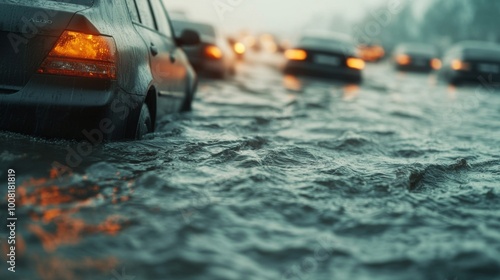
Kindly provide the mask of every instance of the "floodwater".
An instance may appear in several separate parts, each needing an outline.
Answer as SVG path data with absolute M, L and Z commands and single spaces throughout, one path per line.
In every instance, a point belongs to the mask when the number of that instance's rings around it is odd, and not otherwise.
M 111 280 L 170 279 L 179 280 L 370 279 L 439 279 L 500 279 L 500 92 L 494 83 L 449 87 L 432 75 L 397 73 L 386 63 L 368 66 L 363 85 L 355 85 L 282 75 L 273 65 L 255 63 L 241 66 L 240 73 L 232 81 L 201 81 L 193 113 L 163 117 L 156 132 L 142 141 L 106 144 L 95 148 L 92 153 L 75 160 L 67 149 L 76 149 L 78 143 L 36 139 L 9 133 L 0 133 L 0 166 L 3 173 L 8 167 L 16 170 L 18 185 L 16 274 L 7 272 L 7 264 L 3 261 L 0 279 L 104 279 Z M 65 164 L 68 154 L 77 167 L 64 171 L 56 163 Z M 0 219 L 7 219 L 7 203 L 0 203 Z M 2 257 L 6 255 L 6 229 L 2 227 Z M 2 188 L 0 195 L 6 197 L 6 188 Z M 6 183 L 6 173 L 0 176 Z

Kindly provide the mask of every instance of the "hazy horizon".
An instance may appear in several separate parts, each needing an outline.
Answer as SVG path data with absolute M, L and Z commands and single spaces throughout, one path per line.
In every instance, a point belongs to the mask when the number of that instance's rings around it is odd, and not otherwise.
M 226 32 L 234 32 L 244 29 L 254 31 L 263 31 L 287 33 L 292 33 L 296 30 L 299 30 L 305 26 L 312 25 L 320 26 L 325 24 L 329 24 L 337 15 L 340 19 L 339 22 L 346 23 L 360 18 L 372 9 L 383 5 L 392 0 L 361 0 L 348 2 L 327 0 L 313 0 L 308 2 L 300 0 L 279 1 L 259 0 L 164 0 L 170 11 L 185 11 L 192 20 L 202 21 L 214 24 L 218 26 Z

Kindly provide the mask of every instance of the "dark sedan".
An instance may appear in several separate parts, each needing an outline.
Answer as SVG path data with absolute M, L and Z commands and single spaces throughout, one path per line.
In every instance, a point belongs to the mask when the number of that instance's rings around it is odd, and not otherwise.
M 0 46 L 2 58 L 0 62 L 0 130 L 4 130 L 51 138 L 84 139 L 96 144 L 102 141 L 141 138 L 144 134 L 154 131 L 156 119 L 160 114 L 190 109 L 196 87 L 196 76 L 179 45 L 198 44 L 199 36 L 193 31 L 187 31 L 175 40 L 164 5 L 160 0 L 133 0 L 121 1 L 93 0 L 49 0 L 43 1 L 17 0 L 0 3 Z
M 397 46 L 394 52 L 394 64 L 396 69 L 402 71 L 429 72 L 441 69 L 441 61 L 439 58 L 439 53 L 436 47 L 427 44 L 408 43 Z
M 304 35 L 293 48 L 285 51 L 285 56 L 287 61 L 283 71 L 287 74 L 299 74 L 319 76 L 330 78 L 359 82 L 362 80 L 362 71 L 365 66 L 364 61 L 357 56 L 355 45 L 349 37 L 341 34 L 326 32 L 315 32 Z
M 173 20 L 172 23 L 174 29 L 177 34 L 181 34 L 185 30 L 195 30 L 201 35 L 201 44 L 194 46 L 183 47 L 191 63 L 197 72 L 202 75 L 218 78 L 225 78 L 235 74 L 236 70 L 236 57 L 232 48 L 224 37 L 222 37 L 212 25 L 184 20 Z
M 496 81 L 500 80 L 500 45 L 486 42 L 474 42 L 470 41 L 457 44 L 453 47 L 445 54 L 442 71 L 440 72 L 441 76 L 451 83 L 454 84 L 466 81 L 479 82 L 481 81 L 481 77 L 487 81 Z

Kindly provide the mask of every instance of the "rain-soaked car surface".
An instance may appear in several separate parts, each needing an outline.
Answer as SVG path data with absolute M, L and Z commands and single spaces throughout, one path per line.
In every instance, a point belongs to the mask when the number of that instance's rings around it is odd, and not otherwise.
M 278 67 L 265 66 L 252 59 L 253 65 L 243 65 L 234 81 L 201 81 L 193 112 L 159 118 L 157 131 L 134 143 L 110 143 L 97 147 L 92 154 L 79 154 L 76 142 L 49 141 L 8 133 L 0 133 L 0 169 L 11 168 L 16 171 L 18 184 L 18 260 L 15 278 L 2 269 L 0 279 L 91 279 L 95 280 L 148 279 L 204 280 L 209 279 L 304 279 L 327 280 L 333 279 L 380 280 L 466 279 L 483 280 L 497 279 L 500 274 L 500 194 L 498 187 L 500 156 L 500 91 L 492 83 L 452 88 L 432 76 L 397 73 L 389 62 L 367 66 L 364 83 L 359 85 L 281 75 Z M 0 219 L 5 220 L 7 211 L 0 211 Z
M 301 37 L 298 42 L 293 48 L 286 51 L 285 54 L 287 61 L 283 72 L 290 74 L 313 75 L 342 80 L 350 80 L 354 82 L 360 82 L 362 79 L 362 71 L 365 66 L 364 61 L 358 57 L 356 47 L 354 41 L 347 35 L 330 32 L 316 31 L 310 31 Z
M 491 81 L 500 81 L 500 44 L 494 44 L 486 42 L 469 41 L 457 44 L 448 50 L 444 57 L 443 67 L 441 73 L 442 77 L 452 84 L 458 84 L 462 82 L 477 82 L 479 76 L 487 77 Z
M 0 1 L 0 46 L 1 53 L 0 68 L 0 129 L 51 138 L 87 139 L 93 143 L 108 140 L 140 138 L 145 134 L 154 130 L 156 116 L 182 109 L 189 110 L 195 91 L 196 76 L 183 52 L 177 45 L 198 43 L 199 38 L 191 31 L 174 38 L 165 9 L 160 0 L 140 1 L 109 1 L 101 0 L 51 1 L 12 0 L 14 1 Z

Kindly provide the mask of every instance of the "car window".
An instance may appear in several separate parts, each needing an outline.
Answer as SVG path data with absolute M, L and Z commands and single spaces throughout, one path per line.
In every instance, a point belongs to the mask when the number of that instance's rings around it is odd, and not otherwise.
M 160 2 L 160 0 L 151 0 L 152 7 L 154 12 L 154 15 L 156 20 L 158 31 L 168 37 L 172 37 L 172 33 L 171 28 L 167 15 L 163 6 Z
M 140 23 L 141 22 L 140 19 L 139 14 L 137 10 L 137 7 L 135 3 L 135 0 L 126 0 L 130 15 L 131 15 L 132 20 Z
M 147 0 L 141 0 L 136 2 L 140 18 L 140 22 L 145 26 L 146 26 L 152 29 L 156 29 L 156 24 L 155 26 L 154 18 L 152 13 L 151 8 Z
M 194 23 L 185 21 L 175 20 L 171 22 L 177 35 L 179 35 L 186 29 L 190 29 L 196 31 L 202 35 L 203 35 L 215 38 L 216 34 L 215 29 L 211 26 L 206 24 Z

